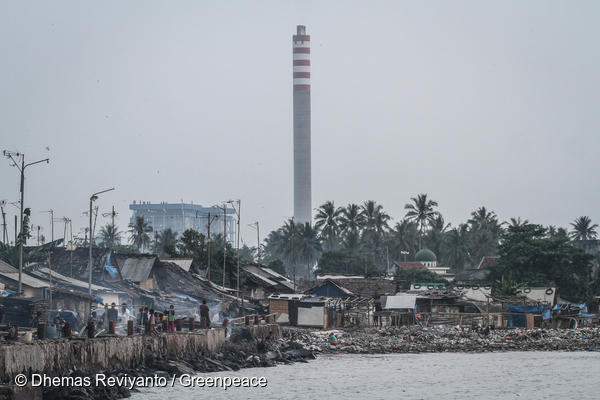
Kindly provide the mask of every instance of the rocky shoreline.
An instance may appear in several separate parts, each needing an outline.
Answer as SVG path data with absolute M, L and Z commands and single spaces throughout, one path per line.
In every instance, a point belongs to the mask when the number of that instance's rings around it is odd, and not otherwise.
M 433 328 L 409 327 L 386 327 L 349 330 L 312 331 L 288 328 L 283 331 L 284 339 L 295 343 L 303 349 L 317 353 L 356 353 L 369 354 L 392 353 L 449 352 L 534 351 L 600 351 L 600 327 L 563 330 L 545 329 L 502 329 L 498 330 L 480 329 L 473 330 L 455 327 L 437 327 Z M 327 340 L 331 334 L 335 335 L 335 340 Z
M 364 354 L 401 353 L 523 351 L 600 351 L 600 328 L 586 328 L 570 330 L 515 329 L 509 330 L 468 330 L 457 328 L 396 327 L 322 331 L 289 327 L 283 329 L 283 338 L 263 341 L 240 337 L 224 346 L 215 354 L 179 359 L 149 358 L 138 368 L 103 373 L 109 376 L 149 377 L 154 375 L 168 377 L 175 375 L 231 371 L 255 367 L 272 367 L 277 365 L 308 361 L 315 358 L 315 354 L 332 354 L 341 353 Z M 66 388 L 46 390 L 43 395 L 44 399 L 68 399 L 73 400 L 96 399 L 106 399 L 110 400 L 128 397 L 137 389 L 130 390 L 125 387 L 90 387 L 86 388 Z M 328 339 L 332 333 L 336 337 L 334 345 Z M 83 376 L 74 370 L 70 376 Z
M 149 357 L 145 361 L 143 365 L 133 369 L 126 369 L 115 371 L 97 371 L 109 377 L 151 377 L 156 376 L 168 378 L 185 374 L 194 375 L 200 373 L 206 373 L 226 371 L 235 371 L 246 368 L 261 367 L 272 367 L 278 364 L 291 364 L 297 362 L 307 362 L 315 357 L 312 351 L 304 349 L 301 345 L 284 339 L 264 341 L 252 339 L 242 334 L 245 338 L 239 338 L 224 345 L 218 352 L 208 355 L 178 359 L 169 359 Z M 64 387 L 53 389 L 44 389 L 43 398 L 49 400 L 67 399 L 72 400 L 85 400 L 89 399 L 108 400 L 113 400 L 130 397 L 132 392 L 136 392 L 135 387 L 131 390 L 122 386 L 105 387 L 101 386 L 92 386 L 88 387 Z M 76 377 L 90 376 L 77 371 L 73 371 L 67 376 Z

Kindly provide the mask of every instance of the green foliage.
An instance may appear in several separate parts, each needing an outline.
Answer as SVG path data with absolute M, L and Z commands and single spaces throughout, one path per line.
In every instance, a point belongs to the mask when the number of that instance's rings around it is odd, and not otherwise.
M 267 267 L 276 272 L 282 275 L 286 274 L 285 268 L 285 264 L 281 260 L 277 259 L 272 261 L 268 263 Z
M 593 257 L 572 246 L 568 240 L 562 237 L 552 238 L 548 236 L 547 229 L 540 225 L 526 223 L 510 225 L 502 237 L 502 242 L 499 248 L 500 262 L 493 267 L 487 279 L 491 282 L 501 281 L 504 276 L 508 277 L 512 280 L 530 286 L 544 286 L 554 283 L 558 285 L 561 297 L 574 301 L 587 301 L 592 294 L 592 263 Z
M 411 269 L 407 270 L 400 268 L 396 269 L 395 279 L 398 281 L 400 290 L 406 290 L 410 289 L 411 284 L 415 282 L 441 283 L 448 284 L 448 281 L 437 274 L 431 271 L 424 269 Z
M 362 260 L 346 251 L 328 251 L 322 253 L 318 262 L 317 273 L 330 273 L 353 274 L 359 274 L 361 275 L 365 273 L 365 264 L 366 260 Z M 373 266 L 369 269 L 367 264 L 367 272 L 374 270 Z
M 516 296 L 522 288 L 526 286 L 525 284 L 512 279 L 512 273 L 509 272 L 507 276 L 502 275 L 501 280 L 496 280 L 492 288 L 492 296 Z
M 158 254 L 162 256 L 177 257 L 177 233 L 168 228 L 158 234 L 157 239 L 157 246 Z
M 99 235 L 101 239 L 101 243 L 100 246 L 109 248 L 113 248 L 120 242 L 121 238 L 121 233 L 118 229 L 118 226 L 110 224 L 107 224 L 101 228 Z
M 143 251 L 149 246 L 150 242 L 150 238 L 149 233 L 153 230 L 151 226 L 145 221 L 143 217 L 136 217 L 135 222 L 129 224 L 130 241 L 139 251 Z

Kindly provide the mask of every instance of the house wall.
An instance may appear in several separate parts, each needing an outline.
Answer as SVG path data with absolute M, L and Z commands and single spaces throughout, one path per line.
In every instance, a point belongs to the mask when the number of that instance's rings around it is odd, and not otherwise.
M 315 327 L 319 327 L 321 328 L 325 326 L 324 306 L 318 306 L 306 307 L 298 306 L 298 319 L 297 324 L 298 326 Z
M 148 280 L 139 283 L 139 286 L 146 289 L 154 289 L 154 282 L 153 278 L 149 278 Z
M 32 288 L 28 286 L 24 285 L 22 285 L 23 293 L 24 293 L 24 297 L 29 297 L 38 299 L 42 299 L 44 298 L 44 294 L 45 288 Z
M 335 286 L 329 283 L 327 283 L 313 291 L 313 294 L 316 294 L 316 296 L 321 297 L 329 297 L 344 298 L 349 296 L 347 294 L 343 292 Z
M 286 300 L 282 300 L 273 299 L 269 300 L 269 313 L 276 313 L 276 319 L 280 317 L 282 313 L 283 314 L 287 314 L 289 315 L 288 305 L 288 301 Z
M 80 325 L 83 326 L 89 318 L 89 314 L 91 305 L 91 299 L 79 296 L 75 296 L 67 294 L 61 293 L 53 293 L 53 303 L 52 307 L 56 310 L 69 310 L 74 311 L 77 313 Z

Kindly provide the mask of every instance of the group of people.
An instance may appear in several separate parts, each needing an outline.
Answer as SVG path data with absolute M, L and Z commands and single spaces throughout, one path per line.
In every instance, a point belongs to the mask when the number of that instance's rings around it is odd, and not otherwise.
M 150 309 L 147 307 L 140 308 L 140 316 L 138 319 L 139 324 L 144 327 L 148 325 L 150 334 L 158 335 L 158 330 L 157 325 L 161 326 L 160 329 L 166 324 L 168 332 L 175 332 L 175 310 L 173 305 L 170 305 L 169 309 L 162 312 L 162 313 L 153 309 Z

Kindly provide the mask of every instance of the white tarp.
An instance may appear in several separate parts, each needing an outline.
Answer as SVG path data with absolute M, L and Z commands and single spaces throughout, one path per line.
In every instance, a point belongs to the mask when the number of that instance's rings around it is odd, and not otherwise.
M 384 309 L 414 309 L 417 295 L 403 294 L 404 295 L 385 296 L 385 302 Z
M 323 327 L 324 323 L 324 306 L 314 306 L 312 307 L 298 307 L 298 314 L 297 325 L 302 326 Z

